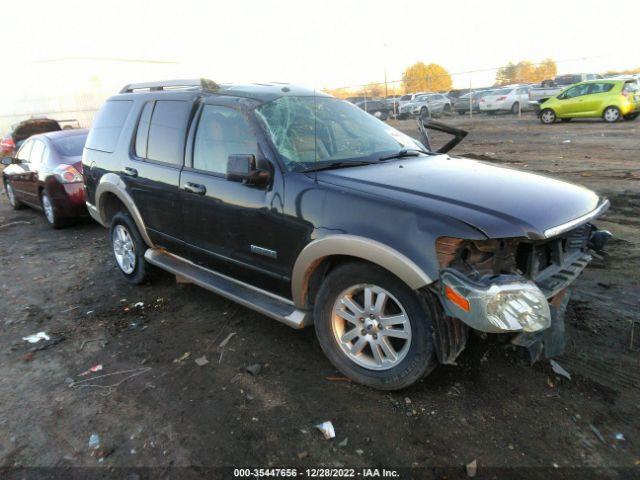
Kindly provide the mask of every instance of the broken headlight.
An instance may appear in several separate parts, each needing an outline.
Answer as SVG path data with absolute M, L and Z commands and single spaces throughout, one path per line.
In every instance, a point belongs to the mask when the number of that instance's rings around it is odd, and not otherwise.
M 549 305 L 543 293 L 534 283 L 516 275 L 500 275 L 486 276 L 475 282 L 453 269 L 444 269 L 441 274 L 442 296 L 447 314 L 461 320 L 472 328 L 487 332 L 534 332 L 550 327 L 551 317 Z

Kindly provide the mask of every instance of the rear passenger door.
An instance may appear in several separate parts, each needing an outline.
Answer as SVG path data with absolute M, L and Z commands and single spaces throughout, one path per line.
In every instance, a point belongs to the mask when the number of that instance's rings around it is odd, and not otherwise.
M 179 185 L 180 173 L 184 163 L 185 139 L 194 102 L 190 100 L 149 100 L 143 106 L 140 112 L 133 148 L 122 172 L 122 176 L 144 221 L 149 236 L 156 245 L 178 254 L 182 252 L 182 220 L 180 210 Z

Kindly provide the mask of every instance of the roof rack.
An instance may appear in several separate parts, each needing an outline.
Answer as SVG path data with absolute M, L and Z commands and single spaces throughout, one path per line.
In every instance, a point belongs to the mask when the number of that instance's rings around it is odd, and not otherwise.
M 198 79 L 176 80 L 170 80 L 151 82 L 134 83 L 125 85 L 120 91 L 120 93 L 130 93 L 138 90 L 161 91 L 167 89 L 198 87 L 206 90 L 215 91 L 219 89 L 218 84 L 211 80 L 203 78 Z

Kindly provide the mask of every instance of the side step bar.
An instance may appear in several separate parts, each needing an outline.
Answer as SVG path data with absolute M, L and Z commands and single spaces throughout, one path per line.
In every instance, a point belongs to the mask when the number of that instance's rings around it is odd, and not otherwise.
M 297 309 L 291 301 L 195 264 L 185 259 L 157 249 L 148 249 L 145 254 L 145 258 L 149 263 L 178 276 L 182 277 L 199 286 L 247 307 L 296 329 L 300 329 L 313 323 L 311 312 Z

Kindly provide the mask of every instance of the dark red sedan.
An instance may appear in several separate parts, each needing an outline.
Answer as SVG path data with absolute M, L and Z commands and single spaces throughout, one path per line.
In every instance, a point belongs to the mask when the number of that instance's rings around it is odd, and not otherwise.
M 27 205 L 43 211 L 46 219 L 55 229 L 66 225 L 67 220 L 87 215 L 83 183 L 81 157 L 88 132 L 85 128 L 76 130 L 66 130 L 35 135 L 27 139 L 13 157 L 3 158 L 2 163 L 7 165 L 2 173 L 2 179 L 10 203 L 15 210 Z

